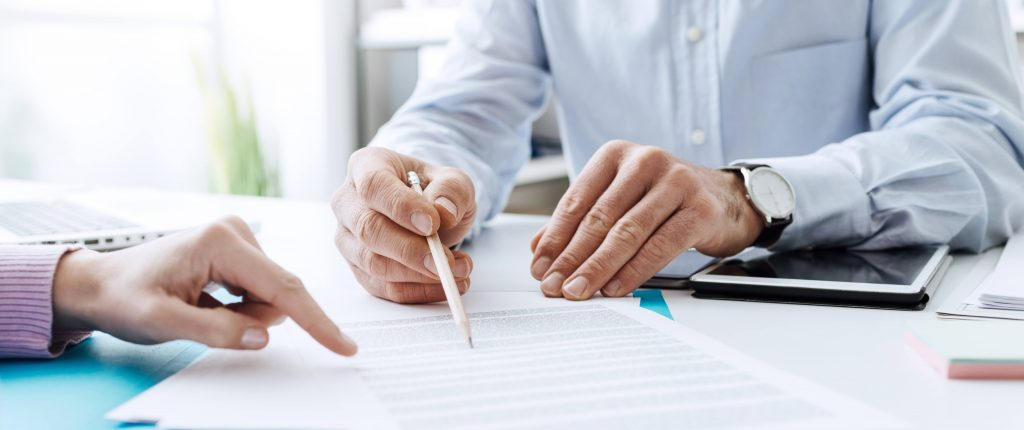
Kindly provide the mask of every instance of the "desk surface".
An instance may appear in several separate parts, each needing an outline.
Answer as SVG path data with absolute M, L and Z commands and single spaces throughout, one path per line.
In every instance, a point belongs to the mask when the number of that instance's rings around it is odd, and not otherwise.
M 915 428 L 1024 428 L 1024 381 L 952 381 L 942 378 L 903 345 L 907 320 L 932 318 L 945 300 L 957 300 L 971 290 L 995 264 L 999 250 L 976 256 L 957 256 L 927 310 L 916 312 L 704 300 L 691 298 L 689 291 L 665 291 L 666 302 L 676 320 L 758 359 L 863 401 L 913 424 Z M 105 372 L 116 379 L 101 393 L 109 408 L 182 366 L 203 351 L 201 347 L 183 342 L 154 347 L 132 346 L 102 335 L 61 359 L 48 362 L 0 362 L 0 428 L 17 428 L 28 416 L 37 418 L 36 425 L 70 423 L 103 426 L 102 411 L 75 408 L 70 402 L 91 394 L 74 390 L 76 379 L 82 374 Z M 360 289 L 333 245 L 334 218 L 327 204 L 278 200 L 123 190 L 97 192 L 91 198 L 115 208 L 127 201 L 129 210 L 178 211 L 182 208 L 214 218 L 219 213 L 236 213 L 263 226 L 258 236 L 267 254 L 302 278 L 315 296 L 336 296 L 336 289 Z M 537 291 L 536 283 L 528 274 L 530 255 L 527 242 L 544 221 L 542 217 L 502 215 L 468 248 L 476 262 L 470 294 L 477 291 Z M 54 406 L 63 412 L 53 415 Z

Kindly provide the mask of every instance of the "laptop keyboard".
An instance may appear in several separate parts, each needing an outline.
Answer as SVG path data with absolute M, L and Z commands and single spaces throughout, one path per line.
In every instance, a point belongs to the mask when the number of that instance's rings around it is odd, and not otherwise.
M 62 201 L 50 202 L 16 202 L 0 203 L 0 226 L 19 236 L 51 235 L 139 227 L 127 221 L 89 209 L 73 203 Z

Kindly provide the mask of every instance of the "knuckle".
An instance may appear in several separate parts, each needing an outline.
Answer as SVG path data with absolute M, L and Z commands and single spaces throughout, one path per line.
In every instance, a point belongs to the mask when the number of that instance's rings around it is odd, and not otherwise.
M 550 271 L 553 272 L 559 272 L 566 276 L 573 272 L 583 264 L 584 260 L 582 257 L 573 250 L 567 250 L 561 254 L 552 265 Z
M 675 255 L 678 250 L 677 241 L 667 235 L 655 235 L 648 240 L 645 246 L 647 250 L 647 255 L 652 258 L 658 260 L 668 258 Z
M 388 262 L 385 257 L 375 253 L 364 247 L 361 251 L 362 257 L 361 259 L 364 270 L 371 276 L 377 278 L 388 279 L 390 274 Z
M 205 245 L 216 244 L 220 244 L 230 239 L 234 235 L 232 228 L 224 220 L 207 225 L 200 230 L 198 242 Z
M 678 189 L 688 189 L 695 181 L 695 172 L 691 168 L 681 165 L 676 165 L 670 169 L 666 176 L 668 179 L 671 186 Z
M 402 285 L 394 282 L 387 282 L 384 287 L 384 298 L 390 301 L 400 304 L 412 304 L 417 302 L 409 293 L 408 295 Z
M 298 293 L 304 290 L 304 285 L 300 278 L 293 274 L 286 272 L 282 278 L 282 291 L 283 291 L 289 294 L 293 294 Z
M 220 222 L 224 223 L 225 226 L 236 231 L 243 231 L 248 229 L 248 225 L 246 223 L 243 219 L 236 215 L 231 215 L 222 219 Z
M 543 239 L 539 241 L 534 252 L 535 255 L 540 256 L 546 256 L 549 258 L 553 258 L 557 256 L 557 253 L 554 248 L 554 245 L 550 243 L 550 239 Z
M 609 272 L 613 273 L 614 266 L 612 256 L 599 252 L 591 256 L 581 267 L 579 271 L 581 273 L 589 279 L 593 280 L 606 277 Z
M 343 256 L 346 248 L 346 241 L 344 232 L 340 226 L 335 233 L 334 239 L 334 243 L 337 249 L 342 252 Z
M 607 142 L 601 147 L 599 153 L 604 156 L 617 156 L 630 149 L 635 144 L 625 140 L 615 139 Z
M 615 221 L 609 208 L 604 205 L 599 204 L 592 207 L 585 217 L 584 220 L 584 225 L 587 230 L 595 229 L 601 232 L 606 232 L 611 228 Z
M 380 157 L 382 154 L 383 149 L 374 147 L 363 147 L 353 152 L 349 159 L 349 171 L 355 170 L 350 167 L 360 165 L 365 162 L 367 158 Z
M 271 293 L 271 297 L 268 298 L 268 302 L 273 303 L 279 303 L 282 298 L 288 296 L 295 296 L 301 294 L 305 289 L 301 280 L 293 274 L 285 272 L 280 281 L 279 288 L 277 288 Z
M 384 217 L 375 211 L 367 209 L 358 214 L 355 226 L 355 236 L 361 243 L 375 243 L 384 233 L 385 226 Z
M 628 216 L 619 220 L 609 234 L 614 241 L 639 244 L 644 242 L 647 238 L 647 230 L 645 226 L 633 217 Z
M 473 184 L 471 179 L 468 174 L 461 169 L 455 168 L 451 168 L 451 175 L 455 178 L 458 183 L 463 184 L 467 186 L 471 189 L 473 188 Z
M 398 250 L 403 262 L 410 265 L 414 264 L 418 261 L 422 261 L 426 254 L 421 248 L 420 245 L 421 241 L 416 241 L 407 240 L 400 242 Z M 420 263 L 421 267 L 422 263 Z
M 630 291 L 649 277 L 639 271 L 635 264 L 630 263 L 624 266 L 618 273 L 616 277 L 621 284 L 620 287 L 620 291 Z
M 641 145 L 640 147 L 634 150 L 638 159 L 645 160 L 653 160 L 660 161 L 665 159 L 667 155 L 667 152 L 661 148 L 649 145 Z
M 576 193 L 567 193 L 562 202 L 562 214 L 573 219 L 578 219 L 583 217 L 590 209 L 586 202 Z
M 370 196 L 375 196 L 379 195 L 387 189 L 386 184 L 393 179 L 389 173 L 381 170 L 374 170 L 367 174 L 358 181 L 357 180 L 356 189 L 357 195 L 364 199 L 368 198 Z
M 470 201 L 474 200 L 475 192 L 475 187 L 470 177 L 460 169 L 454 168 L 449 168 L 445 171 L 448 176 L 449 188 L 461 199 Z
M 331 196 L 331 200 L 332 206 L 336 213 L 343 202 L 347 200 L 347 192 L 350 188 L 351 184 L 351 178 L 346 179 L 346 183 L 339 187 L 334 190 Z

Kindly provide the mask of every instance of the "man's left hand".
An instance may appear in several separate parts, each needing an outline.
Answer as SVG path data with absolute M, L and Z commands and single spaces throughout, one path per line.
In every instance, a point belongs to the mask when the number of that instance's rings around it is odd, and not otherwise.
M 611 141 L 603 146 L 588 163 L 558 204 L 550 222 L 539 231 L 532 241 L 533 261 L 531 267 L 531 276 L 542 281 L 541 290 L 549 297 L 562 296 L 571 300 L 586 300 L 599 291 L 605 296 L 619 297 L 630 293 L 680 254 L 692 248 L 710 256 L 730 256 L 751 245 L 763 230 L 763 220 L 746 199 L 746 191 L 739 177 L 733 173 L 694 165 L 671 155 L 660 148 L 623 141 Z

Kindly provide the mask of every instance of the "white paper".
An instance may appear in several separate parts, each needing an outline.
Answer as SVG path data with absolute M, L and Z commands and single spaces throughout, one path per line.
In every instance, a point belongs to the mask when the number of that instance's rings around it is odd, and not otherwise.
M 980 288 L 981 293 L 975 298 L 982 308 L 1015 310 L 1019 311 L 1024 310 L 1024 263 L 1024 230 L 1014 235 L 1007 241 L 996 269 L 987 277 Z
M 354 299 L 331 310 L 362 349 L 356 359 L 334 359 L 310 342 L 293 342 L 295 359 L 287 357 L 286 347 L 256 353 L 217 352 L 112 412 L 109 417 L 158 419 L 162 426 L 185 428 L 214 427 L 354 427 L 449 428 L 780 428 L 791 429 L 846 428 L 892 428 L 898 424 L 873 410 L 814 385 L 765 366 L 658 315 L 635 307 L 633 301 L 602 300 L 580 303 L 546 299 L 531 293 L 467 294 L 465 306 L 471 311 L 475 348 L 470 351 L 457 334 L 450 317 L 441 307 L 400 307 L 375 300 Z M 274 399 L 289 399 L 280 406 L 271 401 L 254 402 L 261 410 L 239 410 L 273 386 Z M 195 412 L 196 394 L 206 399 L 221 399 L 217 405 Z
M 980 264 L 974 270 L 985 272 L 972 279 L 984 278 L 976 288 L 959 303 L 938 310 L 939 316 L 945 318 L 988 319 L 1007 319 L 1024 320 L 1024 259 L 1024 231 L 1012 235 L 1003 249 L 994 268 L 990 265 Z

